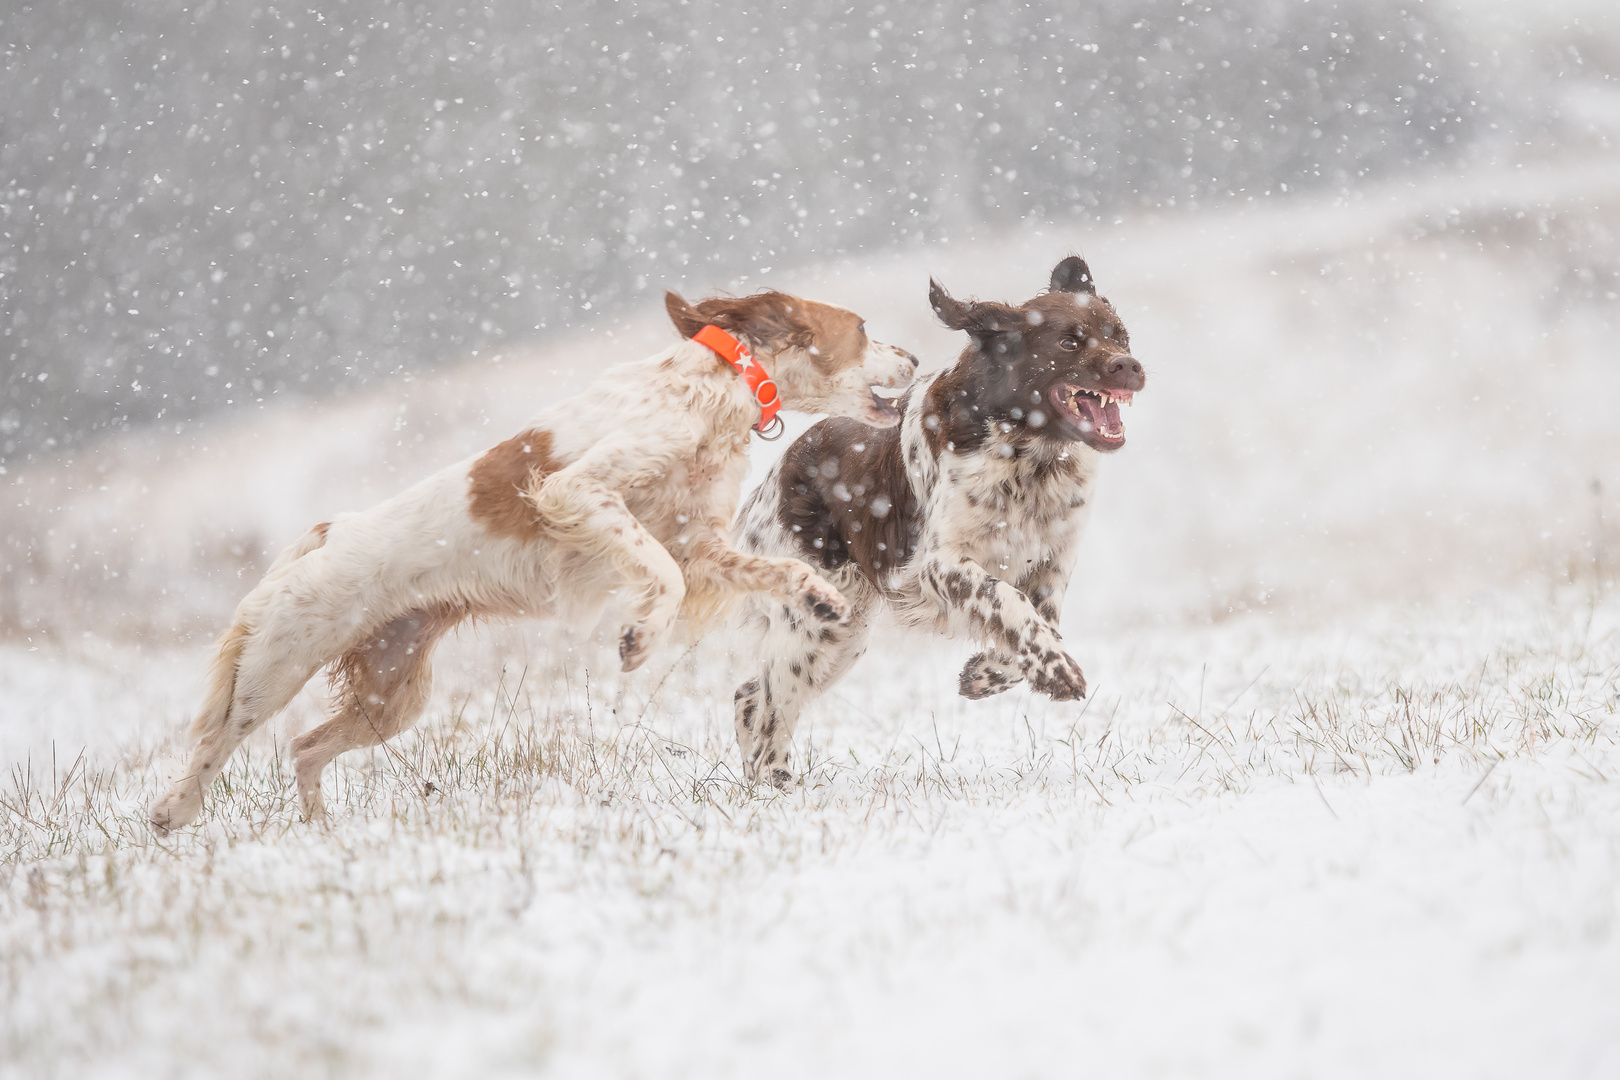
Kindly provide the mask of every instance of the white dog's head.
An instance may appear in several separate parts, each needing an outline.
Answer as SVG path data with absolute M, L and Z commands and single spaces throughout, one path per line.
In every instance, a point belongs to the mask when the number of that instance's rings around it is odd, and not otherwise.
M 876 390 L 890 391 L 894 397 L 911 384 L 918 360 L 906 350 L 873 341 L 866 336 L 864 319 L 849 310 L 773 291 L 735 298 L 710 298 L 691 305 L 674 292 L 666 293 L 666 308 L 678 331 L 688 339 L 710 323 L 745 341 L 777 385 L 784 408 L 801 412 L 845 416 L 878 428 L 897 424 L 901 414 L 889 396 L 880 396 Z

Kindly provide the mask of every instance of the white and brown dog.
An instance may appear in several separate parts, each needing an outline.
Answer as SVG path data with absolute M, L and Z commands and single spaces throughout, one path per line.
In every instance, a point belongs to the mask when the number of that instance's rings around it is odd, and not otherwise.
M 747 620 L 761 657 L 757 673 L 736 691 L 734 719 L 747 779 L 789 788 L 799 783 L 790 764 L 791 735 L 803 707 L 835 682 L 864 651 L 872 617 L 885 606 L 904 624 L 973 637 L 989 646 L 969 660 L 961 675 L 959 691 L 970 698 L 987 697 L 1026 679 L 1034 690 L 1064 701 L 1085 696 L 1082 670 L 1063 647 L 1057 626 L 1100 457 L 1125 444 L 1119 408 L 1146 384 L 1142 367 L 1130 354 L 1126 330 L 1108 300 L 1098 296 L 1085 261 L 1071 256 L 1053 270 L 1048 291 L 1019 306 L 957 301 L 931 281 L 930 302 L 947 327 L 967 331 L 970 341 L 956 364 L 906 395 L 902 424 L 880 431 L 852 418 L 823 420 L 799 438 L 746 501 L 733 534 L 745 552 L 799 557 L 821 568 L 851 603 L 849 619 L 818 625 L 790 605 L 753 602 Z
M 329 664 L 336 701 L 331 719 L 292 741 L 292 756 L 302 807 L 309 817 L 322 813 L 321 773 L 338 754 L 384 741 L 413 724 L 429 697 L 431 652 L 441 635 L 468 618 L 548 614 L 599 615 L 612 592 L 629 601 L 629 620 L 618 640 L 624 670 L 637 668 L 680 613 L 701 622 L 743 593 L 761 592 L 820 626 L 838 623 L 849 609 L 838 592 L 800 560 L 742 555 L 726 539 L 747 467 L 750 427 L 762 418 L 762 399 L 711 347 L 684 340 L 649 359 L 613 369 L 587 393 L 541 412 L 527 429 L 482 454 L 451 466 L 372 509 L 318 525 L 280 555 L 239 607 L 211 665 L 207 698 L 190 731 L 196 745 L 187 770 L 149 811 L 152 824 L 163 831 L 195 821 L 205 792 L 241 740 L 285 706 L 314 673 Z M 862 425 L 893 426 L 901 414 L 872 388 L 902 388 L 911 382 L 917 360 L 906 351 L 869 340 L 862 319 L 851 311 L 774 292 L 688 304 L 672 292 L 665 297 L 668 313 L 685 339 L 717 327 L 745 343 L 772 377 L 784 407 L 851 417 Z

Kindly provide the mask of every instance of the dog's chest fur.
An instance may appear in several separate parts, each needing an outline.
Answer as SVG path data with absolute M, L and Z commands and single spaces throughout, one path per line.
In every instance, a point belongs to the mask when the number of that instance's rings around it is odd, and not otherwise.
M 713 529 L 731 521 L 748 468 L 749 424 L 757 409 L 740 381 L 704 347 L 685 342 L 665 355 L 621 368 L 619 378 L 603 383 L 589 399 L 576 399 L 543 413 L 535 427 L 555 434 L 558 467 L 572 462 L 599 442 L 631 435 L 633 439 L 615 483 L 630 513 L 679 559 L 682 539 L 693 527 Z
M 937 444 L 925 426 L 923 395 L 909 397 L 903 423 L 880 431 L 848 420 L 825 420 L 796 442 L 744 505 L 738 531 L 749 548 L 794 555 L 822 569 L 845 591 L 864 585 L 883 595 L 903 619 L 929 619 L 916 574 L 926 555 L 964 556 L 1020 587 L 1042 564 L 1057 564 L 1066 574 L 1088 512 L 1097 454 L 1081 444 L 1011 438 L 996 431 L 968 452 Z
M 728 433 L 690 447 L 686 453 L 672 458 L 666 474 L 637 485 L 625 493 L 628 507 L 666 547 L 679 557 L 683 538 L 693 524 L 705 528 L 730 521 L 736 509 L 738 493 L 748 470 L 748 433 L 739 435 Z
M 960 552 L 1006 580 L 1019 582 L 1038 565 L 1070 556 L 1090 503 L 1094 454 L 1084 448 L 1021 444 L 994 437 L 979 448 L 963 455 L 946 450 L 937 461 L 937 473 L 924 499 L 923 543 L 934 550 Z

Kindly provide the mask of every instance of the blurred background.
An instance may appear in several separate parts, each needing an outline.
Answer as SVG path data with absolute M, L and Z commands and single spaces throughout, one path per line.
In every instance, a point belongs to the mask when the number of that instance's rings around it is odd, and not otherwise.
M 944 365 L 962 344 L 933 324 L 923 296 L 931 272 L 959 294 L 1025 300 L 1063 254 L 1082 251 L 1125 319 L 1151 381 L 1129 417 L 1130 444 L 1111 462 L 1072 608 L 1095 627 L 1266 611 L 1309 619 L 1359 605 L 1608 581 L 1620 559 L 1620 354 L 1620 16 L 1611 4 L 1506 0 L 1063 4 L 947 1 L 927 4 L 517 3 L 363 0 L 313 7 L 248 0 L 8 4 L 0 30 L 0 632 L 33 640 L 81 632 L 181 640 L 211 633 L 272 554 L 314 521 L 363 506 L 492 441 L 611 362 L 640 357 L 670 340 L 660 293 L 784 287 L 857 308 L 879 335 Z

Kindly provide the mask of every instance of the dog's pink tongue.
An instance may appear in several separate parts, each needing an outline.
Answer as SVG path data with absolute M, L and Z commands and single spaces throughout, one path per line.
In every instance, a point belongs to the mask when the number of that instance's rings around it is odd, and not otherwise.
M 1123 435 L 1123 426 L 1118 403 L 1109 401 L 1103 405 L 1100 427 L 1103 433 L 1111 437 Z
M 1083 422 L 1087 423 L 1096 428 L 1101 428 L 1104 422 L 1101 409 L 1101 404 L 1092 396 L 1085 394 L 1075 396 L 1074 404 Z

